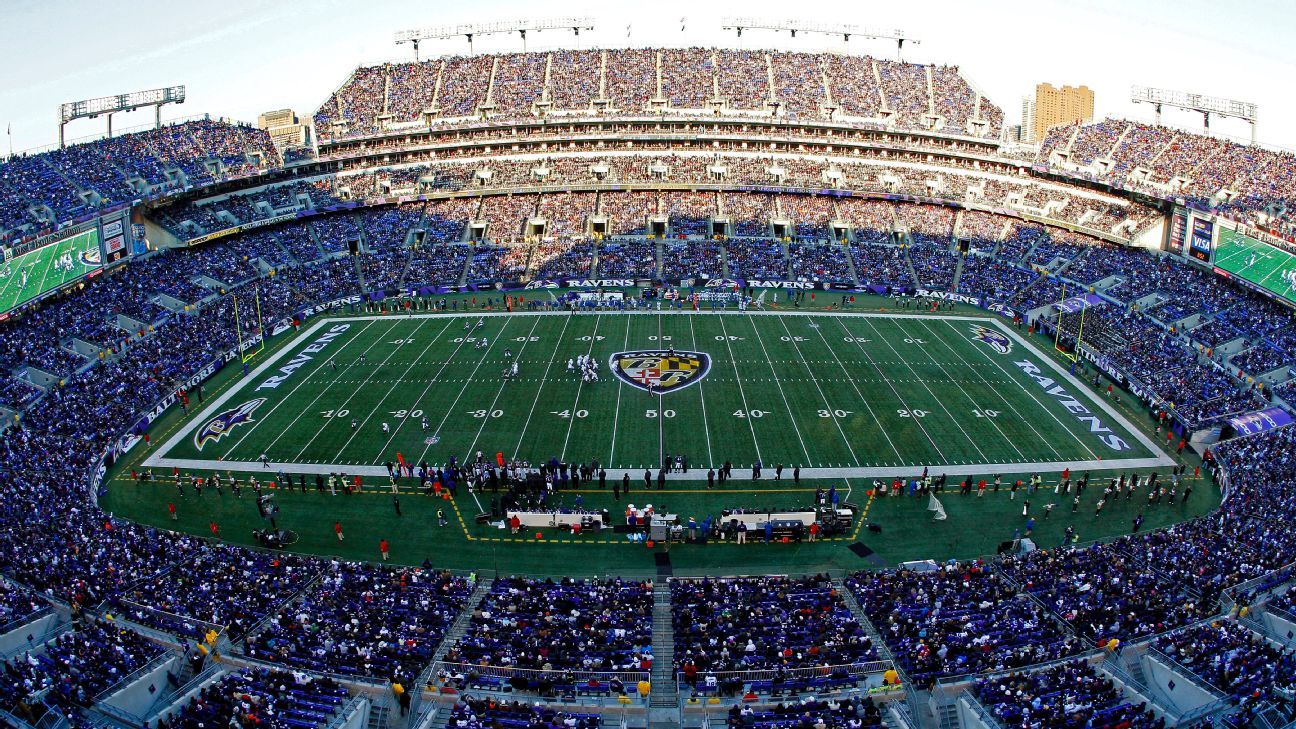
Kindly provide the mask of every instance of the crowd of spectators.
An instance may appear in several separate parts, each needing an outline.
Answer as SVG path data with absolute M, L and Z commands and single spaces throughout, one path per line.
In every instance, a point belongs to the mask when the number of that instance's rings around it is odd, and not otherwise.
M 245 654 L 271 662 L 324 673 L 387 679 L 398 677 L 413 678 L 429 661 L 475 585 L 471 579 L 429 570 L 388 568 L 355 563 L 331 563 L 320 580 L 302 600 L 279 610 L 262 630 L 246 639 Z
M 265 131 L 244 125 L 208 119 L 201 119 L 79 144 L 57 151 L 13 157 L 0 164 L 0 236 L 19 228 L 33 233 L 93 213 L 98 209 L 154 194 L 243 176 L 280 165 L 278 154 Z M 183 174 L 168 175 L 168 170 Z
M 1193 205 L 1240 217 L 1245 221 L 1270 221 L 1272 209 L 1290 209 L 1296 198 L 1296 185 L 1291 174 L 1296 158 L 1291 153 L 1168 128 L 1119 119 L 1108 119 L 1092 124 L 1058 126 L 1049 131 L 1038 158 L 1040 163 L 1112 184 L 1119 184 L 1166 197 L 1187 198 Z M 1225 189 L 1232 194 L 1227 198 L 1220 195 Z
M 934 571 L 857 572 L 846 582 L 912 681 L 924 686 L 942 677 L 1007 670 L 1040 663 L 1074 653 L 1083 648 L 1079 641 L 1068 636 L 1044 606 L 1019 591 L 989 565 L 981 562 L 949 563 Z
M 976 697 L 1003 726 L 1083 726 L 1095 729 L 1163 729 L 1166 725 L 1164 719 L 1158 717 L 1144 704 L 1135 705 L 1128 700 L 1119 686 L 1109 678 L 1098 674 L 1091 665 L 1082 661 L 1075 661 L 1036 671 L 1017 673 L 986 679 L 978 683 L 975 690 Z
M 612 49 L 604 51 L 567 50 L 448 58 L 359 68 L 315 113 L 315 126 L 324 139 L 373 134 L 384 131 L 386 119 L 402 125 L 421 120 L 426 109 L 445 124 L 487 112 L 492 118 L 517 119 L 535 116 L 538 101 L 547 101 L 556 112 L 592 114 L 601 89 L 610 108 L 628 116 L 655 110 L 658 104 L 684 115 L 710 114 L 711 101 L 720 101 L 730 109 L 764 113 L 773 108 L 788 119 L 825 120 L 830 98 L 841 119 L 876 126 L 888 122 L 898 128 L 935 130 L 954 135 L 998 138 L 1003 126 L 1003 112 L 974 91 L 956 67 L 923 65 L 838 54 L 693 48 L 678 49 Z
M 551 671 L 581 670 L 590 671 L 638 671 L 652 668 L 652 584 L 618 580 L 601 581 L 566 578 L 545 580 L 515 577 L 498 579 L 474 613 L 467 632 L 446 655 L 445 661 Z
M 349 698 L 347 690 L 329 678 L 315 678 L 303 673 L 272 669 L 256 669 L 246 668 L 227 673 L 214 683 L 205 687 L 182 706 L 168 712 L 155 723 L 155 729 L 203 729 L 207 727 L 237 726 L 264 729 L 320 729 L 330 725 Z
M 675 639 L 675 663 L 678 670 L 699 672 L 844 666 L 877 660 L 876 648 L 826 575 L 807 577 L 763 577 L 693 580 L 676 580 L 671 583 L 672 616 Z
M 1153 647 L 1188 669 L 1199 679 L 1229 697 L 1232 702 L 1245 706 L 1271 697 L 1274 688 L 1290 689 L 1296 682 L 1296 653 L 1278 648 L 1265 638 L 1232 620 L 1218 620 L 1197 625 L 1159 638 L 1153 642 Z

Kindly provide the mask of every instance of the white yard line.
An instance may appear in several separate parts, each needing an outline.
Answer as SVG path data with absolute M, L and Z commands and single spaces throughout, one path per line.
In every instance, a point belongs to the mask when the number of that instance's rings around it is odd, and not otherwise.
M 931 363 L 936 365 L 951 384 L 972 406 L 974 410 L 985 410 L 984 406 L 979 404 L 963 387 L 955 386 L 956 377 L 925 346 L 920 345 L 919 348 Z M 1026 459 L 1026 455 L 1008 435 L 1002 429 L 993 418 L 982 418 L 987 420 L 1003 441 L 1007 443 L 1022 459 Z M 976 370 L 953 349 L 947 341 L 939 337 L 935 337 L 934 341 L 940 342 L 941 346 L 953 352 L 969 370 Z M 901 328 L 902 332 L 909 336 L 907 330 Z M 919 322 L 926 329 L 927 324 Z M 959 427 L 963 430 L 960 422 Z
M 617 439 L 617 435 L 622 396 L 625 387 L 617 386 L 617 395 L 610 451 L 607 463 L 609 466 L 614 463 L 614 458 Z M 626 316 L 626 328 L 624 341 L 621 351 L 627 351 L 628 347 L 630 331 L 630 323 L 634 320 Z M 616 377 L 615 373 L 609 371 L 609 377 L 614 378 Z
M 510 318 L 506 318 L 503 325 L 486 348 L 481 360 L 477 364 L 467 378 L 469 382 L 473 380 L 481 366 L 490 356 L 496 345 L 503 339 L 505 330 L 514 320 Z M 434 436 L 439 436 L 446 422 L 450 417 L 462 396 L 469 388 L 465 387 L 460 389 L 452 403 L 445 410 L 445 414 L 433 433 Z M 423 462 L 433 445 L 427 444 L 415 463 Z M 490 418 L 489 410 L 484 416 Z M 465 342 L 469 338 L 465 337 Z
M 490 418 L 482 418 L 482 422 L 463 458 L 460 462 L 466 464 L 473 453 L 486 425 Z M 536 328 L 541 320 L 537 317 L 517 354 L 505 366 L 510 367 L 513 361 L 519 361 L 523 352 L 529 344 Z M 493 412 L 497 403 L 507 386 L 510 380 L 502 377 L 500 386 L 488 409 L 488 413 Z
M 709 464 L 713 467 L 715 462 L 712 447 L 712 442 L 709 430 L 706 408 L 704 390 L 704 381 L 699 381 L 698 386 L 703 418 L 704 432 L 706 440 Z M 698 352 L 698 349 L 693 316 L 689 315 L 689 324 L 693 351 Z
M 1001 321 L 991 320 L 994 325 L 1035 357 L 1042 367 L 1047 367 L 1057 374 L 1058 378 L 1071 386 L 1071 394 L 1078 399 L 1082 397 L 1090 401 L 1098 411 L 1108 416 L 1123 427 L 1128 435 L 1136 440 L 1156 456 L 1159 465 L 1174 465 L 1174 461 L 1155 443 L 1121 414 L 1115 410 L 1107 403 L 1100 399 L 1085 385 L 1053 359 L 1039 350 Z M 1041 402 L 1029 388 L 1027 391 L 1035 402 Z M 1093 455 L 1092 449 L 1085 448 Z M 1007 370 L 1001 366 L 1000 370 Z
M 577 419 L 575 414 L 579 406 L 580 397 L 585 379 L 581 374 L 579 381 L 573 407 L 570 412 L 569 423 L 563 446 L 559 457 L 560 461 L 566 462 L 566 454 L 573 428 Z M 591 355 L 594 347 L 597 341 L 597 334 L 599 326 L 601 322 L 601 311 L 596 317 L 595 324 L 593 332 L 590 336 L 590 345 L 587 351 L 587 356 Z
M 537 392 L 530 409 L 512 456 L 512 460 L 517 460 L 526 433 L 540 399 L 540 395 L 545 384 L 548 380 L 548 375 L 557 357 L 558 350 L 562 347 L 563 338 L 573 315 L 562 311 L 565 316 L 563 327 L 555 341 L 555 346 L 540 382 L 540 388 Z
M 381 410 L 387 398 L 402 384 L 404 379 L 417 365 L 422 364 L 422 359 L 449 327 L 453 320 L 447 319 L 445 326 L 433 336 L 400 376 L 394 380 L 387 392 L 383 395 L 363 422 L 367 423 L 370 417 Z M 364 423 L 354 430 L 334 456 L 334 460 L 342 460 L 341 456 L 357 435 L 363 431 Z M 403 423 L 408 420 L 411 409 L 404 418 L 397 422 L 396 427 L 392 429 L 387 440 L 379 451 L 379 458 L 387 448 Z M 421 325 L 405 339 L 410 339 L 422 329 Z M 398 349 L 404 345 L 399 345 Z
M 742 383 L 742 376 L 737 367 L 736 358 L 733 352 L 732 345 L 723 317 L 720 321 L 722 330 L 729 353 L 731 366 L 734 370 L 735 377 L 744 411 L 744 419 L 748 422 L 756 452 L 757 460 L 763 463 L 758 439 L 755 432 L 753 420 L 750 416 L 751 411 L 745 396 L 745 389 Z
M 845 380 L 849 382 L 866 409 L 871 420 L 875 423 L 895 455 L 898 462 L 903 460 L 898 448 L 889 436 L 888 429 L 882 425 L 881 421 L 873 409 L 868 399 L 860 390 L 856 378 L 836 354 L 835 349 L 827 340 L 820 327 L 815 329 L 821 338 L 826 348 L 832 355 L 834 360 L 842 370 Z
M 800 358 L 802 366 L 806 371 L 824 403 L 826 409 L 839 432 L 848 450 L 855 465 L 859 465 L 860 461 L 842 427 L 840 420 L 836 417 L 834 404 L 829 402 L 813 370 L 806 364 L 804 355 L 787 325 L 785 319 L 779 319 L 780 323 L 787 333 L 790 342 Z
M 419 404 L 434 385 L 439 381 L 441 376 L 470 338 L 464 336 L 447 358 L 443 361 L 437 371 L 430 379 L 413 402 L 409 412 L 419 409 Z M 373 461 L 377 465 L 382 459 L 382 454 L 399 433 L 404 424 L 411 419 L 407 412 L 407 417 L 399 422 L 392 431 L 383 447 Z M 452 315 L 446 327 L 457 318 L 469 318 L 472 314 L 456 316 Z M 439 337 L 444 333 L 444 329 L 436 335 Z
M 924 379 L 920 377 L 906 358 L 900 354 L 896 348 L 891 344 L 889 339 L 882 337 L 876 326 L 871 322 L 867 322 L 876 335 L 896 356 L 898 361 L 903 362 L 915 378 L 929 394 L 939 407 L 956 426 L 978 454 L 980 460 L 985 460 L 985 454 L 977 444 L 976 440 L 970 435 L 948 408 L 943 399 L 937 396 Z
M 875 369 L 891 391 L 898 402 L 912 413 L 913 409 L 900 394 L 896 387 L 886 375 L 882 368 L 878 366 L 870 353 L 864 347 L 862 343 L 858 341 L 859 337 L 855 333 L 850 331 L 840 319 L 835 319 L 847 337 L 849 336 L 871 366 Z M 932 447 L 943 461 L 946 457 L 934 438 L 928 433 L 920 418 L 911 418 Z
M 367 374 L 359 386 L 353 388 L 349 393 L 338 409 L 344 409 L 356 396 L 367 388 L 369 382 L 379 370 L 391 360 L 401 349 L 402 345 L 396 345 L 384 359 Z M 325 428 L 321 427 L 316 429 L 314 433 L 302 447 L 293 459 L 299 461 Z M 356 428 L 352 432 L 346 443 L 349 444 L 356 435 L 362 431 L 376 412 L 376 408 L 370 410 Z M 371 347 L 381 342 L 396 326 L 392 326 L 382 337 L 375 341 Z M 276 439 L 291 430 L 291 423 Z M 421 329 L 423 324 L 421 323 L 412 331 L 411 335 Z M 308 411 L 304 410 L 298 415 L 298 419 Z
M 241 443 L 256 431 L 260 424 L 266 422 L 280 406 L 291 401 L 296 391 L 305 385 L 317 374 L 327 369 L 327 363 L 334 360 L 353 342 L 360 341 L 362 336 L 374 322 L 369 322 L 358 332 L 341 345 L 336 352 L 321 361 L 284 395 L 280 398 L 264 416 L 245 432 L 225 450 L 225 454 L 233 454 Z M 283 435 L 289 431 L 306 412 L 310 412 L 332 383 L 325 384 L 317 394 L 272 440 L 261 449 L 263 453 L 268 454 Z M 368 345 L 362 352 L 366 355 L 385 335 Z M 346 373 L 355 363 L 343 367 L 342 375 Z M 387 334 L 394 328 L 394 324 L 388 330 Z
M 778 377 L 777 372 L 764 344 L 758 328 L 753 319 L 747 318 L 746 320 L 752 327 L 762 351 L 765 360 L 773 373 L 775 382 L 781 397 L 785 405 L 786 412 L 800 443 L 808 465 L 814 465 L 803 437 L 783 387 Z
M 973 373 L 990 389 L 998 394 L 998 389 L 981 373 L 980 369 L 975 367 L 960 354 L 957 347 L 950 346 L 949 349 L 966 367 L 968 371 Z M 1025 417 L 1016 407 L 1012 400 L 1001 395 L 1000 398 L 1003 403 L 1014 415 L 1019 420 L 1024 423 L 1030 423 L 1029 418 Z M 1062 453 L 1054 446 L 1051 439 L 1047 438 L 1042 438 L 1045 445 L 1052 452 L 1055 457 L 1062 457 Z M 922 326 L 928 331 L 938 340 L 945 342 L 949 341 L 941 336 L 938 330 L 926 323 Z M 990 355 L 980 347 L 973 346 L 983 356 L 990 360 L 992 364 L 998 365 Z M 957 340 L 961 341 L 962 333 L 955 329 L 953 325 L 946 321 L 949 328 L 953 330 Z M 1054 414 L 1054 420 L 1062 424 Z M 1025 458 L 1019 448 L 1017 452 Z M 1096 455 L 1090 450 L 1089 452 L 1092 457 Z M 1000 371 L 1003 372 L 1003 368 L 999 367 Z M 1064 424 L 1063 428 L 1068 430 Z M 1010 381 L 1013 381 L 1010 376 Z

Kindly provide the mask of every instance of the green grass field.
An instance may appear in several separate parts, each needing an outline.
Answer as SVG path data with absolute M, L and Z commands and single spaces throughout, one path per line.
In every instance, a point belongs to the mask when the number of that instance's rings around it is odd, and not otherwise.
M 1232 274 L 1251 282 L 1288 301 L 1296 303 L 1296 257 L 1275 247 L 1227 228 L 1220 228 L 1214 265 Z
M 102 266 L 97 230 L 92 229 L 14 257 L 0 266 L 0 312 L 8 311 L 50 291 L 89 274 Z
M 252 496 L 178 488 L 170 474 L 225 472 L 270 482 L 280 468 L 297 473 L 343 471 L 364 476 L 364 491 L 351 496 L 276 488 L 280 525 L 299 534 L 292 551 L 376 560 L 378 539 L 390 539 L 396 562 L 538 574 L 652 573 L 660 552 L 609 532 L 575 535 L 549 528 L 517 535 L 474 519 L 497 495 L 461 493 L 451 502 L 424 496 L 413 479 L 401 479 L 398 517 L 383 463 L 396 455 L 438 463 L 479 450 L 538 461 L 551 456 L 608 463 L 609 480 L 631 472 L 632 492 L 618 499 L 595 484 L 559 494 L 563 502 L 620 514 L 629 502 L 700 519 L 730 508 L 806 508 L 817 489 L 834 487 L 858 512 L 846 533 L 814 544 L 674 545 L 669 554 L 677 574 L 787 572 L 878 567 L 914 559 L 985 555 L 1022 530 L 1024 501 L 1038 522 L 1034 537 L 1042 547 L 1056 546 L 1069 525 L 1086 541 L 1127 533 L 1135 514 L 1145 513 L 1145 530 L 1200 515 L 1218 504 L 1218 492 L 1189 471 L 1192 498 L 1148 508 L 1142 496 L 1109 504 L 1100 516 L 1093 513 L 1102 488 L 1091 488 L 1074 514 L 1070 496 L 1051 491 L 1062 467 L 1092 472 L 1092 484 L 1122 472 L 1168 472 L 1170 461 L 1154 444 L 1146 412 L 1130 403 L 1100 397 L 1086 384 L 1070 380 L 1050 345 L 968 309 L 948 316 L 805 313 L 772 314 L 384 315 L 313 320 L 300 334 L 274 337 L 248 377 L 235 365 L 220 372 L 186 414 L 174 409 L 153 426 L 151 447 L 137 446 L 109 475 L 101 504 L 118 516 L 207 536 L 214 521 L 225 539 L 251 545 L 251 529 L 263 527 Z M 672 391 L 651 393 L 609 375 L 612 354 L 663 347 L 709 355 L 708 373 Z M 894 473 L 915 477 L 923 466 L 952 475 L 943 503 L 949 519 L 934 522 L 925 499 L 869 496 L 873 480 Z M 1039 472 L 1047 487 L 1032 495 L 1005 490 L 980 497 L 954 494 L 961 472 L 988 479 L 998 470 L 1006 484 Z M 665 453 L 688 453 L 692 469 L 645 494 L 641 471 Z M 600 362 L 601 382 L 586 384 L 566 371 L 566 359 L 588 352 Z M 247 421 L 228 415 L 199 448 L 193 437 L 218 416 L 261 398 Z M 706 465 L 729 458 L 736 477 L 722 488 L 706 488 Z M 501 380 L 506 346 L 520 362 L 518 380 Z M 767 467 L 760 482 L 750 480 L 750 464 L 759 456 Z M 137 482 L 130 471 L 152 468 L 160 479 Z M 1098 436 L 1119 439 L 1129 447 L 1116 452 Z M 344 524 L 346 542 L 335 540 L 333 521 Z M 791 466 L 803 465 L 801 484 L 791 482 Z M 772 466 L 785 463 L 784 479 L 775 481 Z M 438 526 L 436 511 L 445 511 L 449 524 Z M 273 460 L 268 470 L 257 459 L 263 452 Z M 319 337 L 347 323 L 322 345 Z M 488 347 L 464 340 L 489 337 Z M 257 388 L 282 375 L 276 387 Z
M 1084 397 L 1084 387 L 1004 325 L 989 319 L 926 316 L 763 314 L 630 314 L 608 313 L 334 318 L 317 322 L 293 346 L 264 361 L 244 382 L 212 402 L 181 431 L 163 442 L 149 464 L 163 467 L 256 469 L 262 456 L 289 473 L 345 472 L 365 476 L 386 476 L 386 462 L 464 462 L 478 452 L 531 461 L 601 462 L 609 471 L 655 469 L 665 456 L 684 454 L 693 466 L 692 478 L 727 460 L 744 470 L 753 464 L 799 466 L 806 478 L 902 476 L 926 466 L 946 474 L 1155 465 L 1155 451 L 1101 401 Z M 690 358 L 668 391 L 649 391 L 633 378 L 652 375 L 671 350 Z M 566 364 L 582 354 L 600 363 L 600 381 L 586 382 Z M 626 352 L 627 378 L 614 377 L 614 357 Z M 518 378 L 504 379 L 501 372 L 516 360 Z

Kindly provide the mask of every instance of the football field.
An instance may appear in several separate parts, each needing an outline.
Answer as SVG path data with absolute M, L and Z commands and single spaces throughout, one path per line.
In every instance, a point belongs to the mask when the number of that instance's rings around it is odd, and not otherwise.
M 687 457 L 690 469 L 672 479 L 705 479 L 707 467 L 730 461 L 736 469 L 799 467 L 804 478 L 913 476 L 921 468 L 952 475 L 1158 467 L 1173 462 L 1126 419 L 1008 325 L 993 317 L 850 313 L 593 312 L 331 317 L 314 321 L 288 346 L 280 349 L 218 397 L 210 399 L 144 461 L 151 467 L 262 471 L 262 455 L 280 471 L 386 477 L 386 463 L 438 464 L 475 457 L 601 463 L 615 479 L 628 472 L 637 479 L 668 457 Z M 568 365 L 582 355 L 597 363 L 598 381 L 589 381 Z
M 100 267 L 101 256 L 99 248 L 97 229 L 84 232 L 14 257 L 0 265 L 0 312 L 4 312 L 29 301 L 49 291 L 87 275 Z
M 1280 249 L 1226 228 L 1220 228 L 1219 241 L 1214 264 L 1228 272 L 1258 285 L 1264 289 L 1289 301 L 1296 302 L 1296 257 Z

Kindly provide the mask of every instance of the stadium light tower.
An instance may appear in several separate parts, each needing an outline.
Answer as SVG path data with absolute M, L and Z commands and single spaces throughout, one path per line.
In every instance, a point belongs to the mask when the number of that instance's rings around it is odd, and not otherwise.
M 890 30 L 879 29 L 847 24 L 834 24 L 814 23 L 791 20 L 779 21 L 745 17 L 731 17 L 722 19 L 722 30 L 735 30 L 740 38 L 744 30 L 766 30 L 790 32 L 791 36 L 795 38 L 798 32 L 821 34 L 840 37 L 847 42 L 854 36 L 872 39 L 893 40 L 897 41 L 897 59 L 901 56 L 905 43 L 917 44 L 921 42 L 898 29 Z
M 1180 91 L 1138 86 L 1133 86 L 1131 92 L 1131 101 L 1135 103 L 1149 103 L 1154 105 L 1156 124 L 1160 126 L 1162 107 L 1167 106 L 1202 113 L 1205 132 L 1210 133 L 1210 118 L 1212 114 L 1220 117 L 1241 119 L 1250 125 L 1252 144 L 1256 142 L 1256 133 L 1258 106 L 1254 103 L 1227 99 Z
M 469 55 L 473 54 L 473 39 L 477 36 L 496 34 L 507 34 L 518 33 L 521 37 L 525 53 L 528 31 L 557 30 L 570 30 L 578 37 L 582 31 L 592 31 L 594 27 L 593 19 L 586 17 L 563 17 L 557 18 L 522 20 L 481 24 L 464 24 L 403 31 L 399 31 L 394 34 L 394 40 L 397 45 L 408 43 L 412 44 L 415 55 L 415 61 L 419 60 L 419 43 L 423 40 L 443 40 L 461 37 L 466 37 L 469 45 Z
M 155 126 L 160 127 L 162 106 L 170 103 L 181 104 L 185 101 L 186 89 L 184 85 L 175 86 L 135 92 L 60 104 L 59 139 L 60 148 L 65 147 L 65 127 L 68 122 L 81 118 L 95 118 L 101 115 L 107 115 L 107 134 L 110 139 L 112 135 L 112 115 L 119 112 L 133 111 L 142 107 L 151 106 L 155 107 Z

